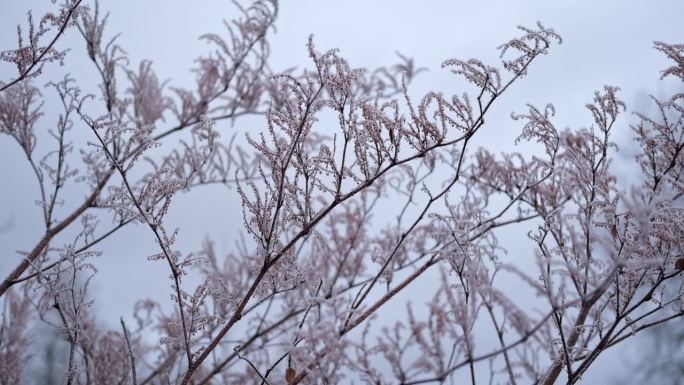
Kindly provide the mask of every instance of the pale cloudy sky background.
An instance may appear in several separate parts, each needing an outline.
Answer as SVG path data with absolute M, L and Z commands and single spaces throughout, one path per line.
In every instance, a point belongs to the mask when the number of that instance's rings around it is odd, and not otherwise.
M 448 94 L 461 92 L 452 76 L 439 66 L 444 59 L 477 57 L 495 63 L 497 59 L 497 46 L 517 34 L 516 25 L 533 26 L 538 20 L 560 33 L 565 41 L 534 64 L 528 76 L 520 82 L 497 104 L 478 143 L 494 150 L 516 150 L 512 142 L 519 133 L 520 125 L 509 120 L 511 111 L 523 111 L 526 103 L 542 106 L 549 102 L 556 104 L 558 126 L 576 128 L 590 124 L 590 116 L 583 107 L 604 84 L 620 86 L 628 107 L 647 108 L 645 94 L 662 94 L 674 85 L 659 81 L 659 71 L 668 64 L 663 55 L 652 49 L 654 39 L 677 44 L 684 42 L 684 1 L 541 1 L 471 1 L 459 0 L 397 1 L 342 1 L 303 0 L 281 2 L 276 34 L 270 37 L 272 52 L 271 66 L 274 70 L 309 66 L 305 44 L 309 34 L 314 34 L 318 50 L 338 47 L 352 65 L 371 69 L 396 63 L 396 51 L 415 58 L 416 64 L 429 68 L 429 72 L 421 74 L 411 86 L 411 94 L 418 96 L 432 88 Z M 204 32 L 223 32 L 222 19 L 233 17 L 234 7 L 226 0 L 181 1 L 177 0 L 111 0 L 102 2 L 102 8 L 111 12 L 107 36 L 122 32 L 118 42 L 128 53 L 133 65 L 144 59 L 152 59 L 159 78 L 171 80 L 171 85 L 192 86 L 192 60 L 208 48 L 196 38 Z M 102 323 L 114 326 L 120 315 L 130 316 L 132 304 L 143 295 L 164 300 L 168 298 L 167 267 L 144 260 L 156 250 L 143 226 L 129 228 L 101 245 L 105 255 L 96 261 L 100 272 L 93 286 Z M 38 197 L 37 187 L 23 156 L 15 144 L 6 137 L 0 137 L 0 275 L 4 276 L 19 258 L 13 251 L 31 249 L 42 232 L 39 212 L 32 202 Z M 183 225 L 180 244 L 187 251 L 196 250 L 206 233 L 216 240 L 220 251 L 225 252 L 232 247 L 236 231 L 242 227 L 239 204 L 234 193 L 220 189 L 201 189 L 177 198 L 168 220 L 170 227 Z M 46 0 L 0 0 L 0 50 L 14 48 L 16 23 L 25 21 L 25 13 L 30 8 L 37 15 L 51 3 Z M 95 79 L 92 66 L 84 59 L 83 44 L 73 30 L 59 45 L 73 47 L 66 67 L 51 66 L 46 73 L 54 79 L 69 71 L 87 84 Z M 622 367 L 622 353 L 634 351 L 640 340 L 636 339 L 601 358 L 585 379 L 585 383 L 604 383 L 611 379 L 612 369 Z M 501 235 L 512 256 L 531 260 L 532 251 L 522 232 L 514 236 Z M 633 117 L 624 116 L 616 130 L 618 143 L 628 144 L 631 136 L 628 126 Z M 616 167 L 628 174 L 632 168 L 627 145 L 622 158 L 618 158 Z M 258 130 L 263 126 L 258 118 L 238 124 L 238 130 Z M 14 78 L 14 69 L 0 63 L 0 80 Z M 82 140 L 88 132 L 75 132 Z M 74 191 L 72 196 L 79 198 L 81 193 Z

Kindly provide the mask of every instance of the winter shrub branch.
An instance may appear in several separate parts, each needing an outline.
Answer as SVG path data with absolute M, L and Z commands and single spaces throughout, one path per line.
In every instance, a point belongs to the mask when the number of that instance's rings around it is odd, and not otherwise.
M 639 113 L 633 128 L 641 180 L 625 190 L 610 165 L 617 152 L 613 134 L 627 124 L 623 116 L 628 107 L 614 86 L 604 86 L 587 105 L 587 128 L 557 130 L 554 106 L 520 105 L 510 124 L 521 126 L 518 141 L 528 141 L 540 151 L 496 154 L 474 146 L 473 139 L 489 135 L 486 120 L 503 95 L 543 63 L 562 38 L 545 25 L 519 28 L 516 37 L 499 46 L 500 63 L 486 63 L 478 59 L 446 59 L 441 67 L 470 84 L 466 90 L 433 90 L 416 99 L 409 82 L 423 70 L 403 55 L 399 64 L 373 70 L 355 67 L 337 50 L 319 50 L 309 38 L 307 63 L 285 73 L 271 73 L 269 42 L 280 6 L 274 0 L 235 5 L 236 18 L 225 22 L 225 31 L 202 35 L 212 51 L 196 60 L 194 87 L 182 88 L 157 78 L 152 61 L 132 63 L 95 2 L 66 0 L 35 22 L 32 15 L 18 27 L 18 46 L 0 52 L 0 59 L 16 67 L 16 73 L 0 81 L 0 140 L 15 141 L 27 159 L 44 228 L 41 235 L 0 279 L 0 383 L 30 382 L 24 363 L 37 347 L 31 341 L 34 325 L 47 324 L 63 341 L 67 354 L 59 357 L 67 384 L 276 384 L 360 382 L 378 384 L 442 383 L 461 371 L 474 384 L 484 375 L 509 383 L 578 383 L 600 354 L 641 331 L 683 316 L 681 273 L 684 268 L 683 244 L 684 94 L 653 100 L 658 114 Z M 96 299 L 88 286 L 100 276 L 94 257 L 113 258 L 97 246 L 135 224 L 156 244 L 156 252 L 146 261 L 163 263 L 168 274 L 170 305 L 142 298 L 114 330 L 100 325 Z M 232 252 L 220 256 L 211 240 L 196 240 L 197 252 L 184 254 L 176 242 L 183 229 L 170 226 L 167 217 L 178 194 L 215 184 L 231 187 L 239 198 L 229 202 L 242 212 L 243 229 Z M 47 79 L 42 68 L 67 56 L 82 57 L 98 76 L 99 92 L 90 95 L 66 69 L 60 79 Z M 416 291 L 420 281 L 429 289 L 420 305 L 410 304 L 393 325 L 376 326 L 394 297 Z M 535 269 L 506 257 L 497 237 L 502 230 L 520 232 L 521 242 L 528 241 Z M 656 42 L 654 47 L 671 61 L 661 76 L 684 81 L 684 45 Z M 537 295 L 535 308 L 519 303 L 506 287 L 513 280 Z M 234 127 L 250 116 L 260 118 L 261 126 L 236 136 Z M 60 49 L 63 34 L 79 36 L 83 46 Z M 46 107 L 59 109 L 56 122 L 43 115 Z M 479 341 L 484 332 L 492 336 L 493 344 Z M 82 196 L 64 191 L 75 186 Z

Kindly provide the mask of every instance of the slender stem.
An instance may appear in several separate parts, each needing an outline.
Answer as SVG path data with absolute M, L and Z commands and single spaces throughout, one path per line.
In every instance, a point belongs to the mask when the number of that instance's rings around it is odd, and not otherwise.
M 121 317 L 120 320 L 124 335 L 128 351 L 129 359 L 130 359 L 131 371 L 133 385 L 137 385 L 137 377 L 136 372 L 135 357 L 133 353 L 128 333 L 123 317 Z

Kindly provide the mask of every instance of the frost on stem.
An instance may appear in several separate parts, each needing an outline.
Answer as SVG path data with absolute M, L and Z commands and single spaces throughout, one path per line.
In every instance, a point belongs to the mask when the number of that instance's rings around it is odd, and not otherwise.
M 37 121 L 42 115 L 41 109 L 42 105 L 39 101 L 41 94 L 38 88 L 34 87 L 31 83 L 27 81 L 0 94 L 0 133 L 13 137 L 27 156 L 30 158 L 35 147 L 36 139 L 34 127 Z

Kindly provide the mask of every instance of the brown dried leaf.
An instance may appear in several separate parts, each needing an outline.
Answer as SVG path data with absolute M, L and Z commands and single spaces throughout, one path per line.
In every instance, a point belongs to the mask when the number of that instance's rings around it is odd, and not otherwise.
M 680 257 L 675 263 L 675 266 L 676 270 L 684 270 L 684 257 Z
M 296 372 L 293 368 L 289 367 L 286 370 L 285 374 L 285 378 L 288 384 L 292 382 L 296 376 Z

